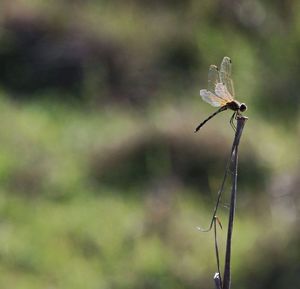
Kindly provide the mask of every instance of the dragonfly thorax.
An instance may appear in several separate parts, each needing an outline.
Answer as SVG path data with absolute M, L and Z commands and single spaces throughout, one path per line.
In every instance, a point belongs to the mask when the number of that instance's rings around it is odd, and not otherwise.
M 234 111 L 238 111 L 243 112 L 247 110 L 247 106 L 243 103 L 239 103 L 238 101 L 234 100 L 226 104 L 227 108 L 228 108 Z

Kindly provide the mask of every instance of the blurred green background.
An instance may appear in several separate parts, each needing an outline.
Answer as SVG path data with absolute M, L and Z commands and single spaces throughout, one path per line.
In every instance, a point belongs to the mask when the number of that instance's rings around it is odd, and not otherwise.
M 179 289 L 214 288 L 212 277 L 216 269 L 212 234 L 199 233 L 195 227 L 208 225 L 234 134 L 228 122 L 231 114 L 226 112 L 213 119 L 197 134 L 193 133 L 195 126 L 215 110 L 200 99 L 199 89 L 207 86 L 207 71 L 210 64 L 219 64 L 225 54 L 233 60 L 233 76 L 237 99 L 248 104 L 248 119 L 240 145 L 237 211 L 233 237 L 232 288 L 299 288 L 300 254 L 299 215 L 299 145 L 300 123 L 299 97 L 300 53 L 300 5 L 299 1 L 193 0 L 122 0 L 64 0 L 59 1 L 25 0 L 1 0 L 0 15 L 0 280 L 0 288 L 52 288 L 65 289 L 88 288 Z M 220 253 L 223 258 L 226 229 L 220 235 Z M 223 205 L 219 214 L 225 227 L 228 209 Z M 229 183 L 222 204 L 228 203 L 230 187 Z

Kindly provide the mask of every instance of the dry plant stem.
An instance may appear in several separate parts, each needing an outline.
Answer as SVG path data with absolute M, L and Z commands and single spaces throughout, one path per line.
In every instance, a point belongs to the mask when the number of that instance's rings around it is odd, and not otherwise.
M 223 191 L 224 191 L 224 187 L 227 179 L 228 171 L 230 170 L 230 166 L 232 161 L 233 155 L 235 149 L 236 143 L 236 137 L 238 130 L 235 130 L 235 127 L 233 127 L 236 132 L 234 141 L 231 149 L 230 156 L 227 162 L 225 173 L 223 178 L 222 183 L 217 195 L 217 199 L 215 207 L 213 213 L 211 221 L 209 227 L 206 229 L 201 228 L 203 227 L 198 227 L 198 230 L 202 232 L 209 232 L 212 228 L 218 209 Z M 237 119 L 242 118 L 248 119 L 247 118 L 240 115 L 239 116 L 238 114 Z M 232 119 L 236 114 L 235 112 L 232 116 Z
M 225 259 L 225 265 L 224 270 L 223 285 L 222 289 L 230 289 L 231 281 L 231 245 L 233 226 L 235 212 L 236 204 L 237 182 L 237 178 L 238 156 L 238 148 L 240 140 L 243 130 L 247 118 L 243 116 L 237 116 L 237 128 L 233 144 L 233 148 L 231 156 L 232 166 L 233 170 L 232 181 L 232 187 L 230 205 L 229 218 L 227 236 L 226 250 Z

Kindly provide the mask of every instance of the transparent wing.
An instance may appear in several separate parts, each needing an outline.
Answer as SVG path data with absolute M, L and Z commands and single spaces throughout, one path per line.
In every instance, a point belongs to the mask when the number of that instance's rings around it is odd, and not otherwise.
M 201 89 L 200 91 L 200 95 L 204 101 L 210 104 L 215 107 L 218 107 L 226 105 L 227 101 L 217 96 L 210 91 L 209 91 L 205 89 Z
M 220 68 L 220 80 L 226 87 L 231 96 L 234 98 L 234 89 L 233 82 L 231 78 L 231 69 L 232 63 L 230 58 L 226 56 L 225 56 L 222 61 Z
M 217 83 L 215 90 L 215 92 L 216 96 L 220 98 L 224 101 L 226 102 L 224 103 L 232 102 L 234 100 L 230 93 L 228 91 L 226 86 L 222 83 Z
M 218 83 L 220 82 L 220 78 L 219 73 L 217 66 L 213 65 L 210 65 L 208 75 L 208 90 L 212 92 L 213 93 L 215 93 L 215 88 L 217 84 Z

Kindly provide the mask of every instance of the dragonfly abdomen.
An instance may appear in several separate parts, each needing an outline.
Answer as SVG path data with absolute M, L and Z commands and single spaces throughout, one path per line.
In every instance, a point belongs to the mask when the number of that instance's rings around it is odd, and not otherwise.
M 229 107 L 226 105 L 224 105 L 206 119 L 201 123 L 199 124 L 195 130 L 196 133 L 207 121 L 208 121 L 212 118 L 219 113 L 228 109 Z

